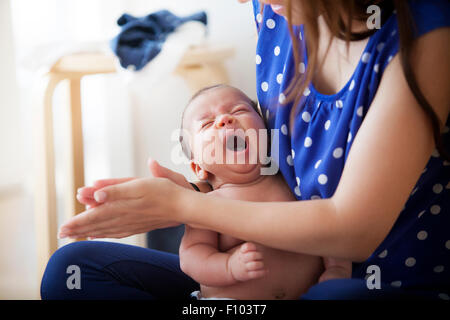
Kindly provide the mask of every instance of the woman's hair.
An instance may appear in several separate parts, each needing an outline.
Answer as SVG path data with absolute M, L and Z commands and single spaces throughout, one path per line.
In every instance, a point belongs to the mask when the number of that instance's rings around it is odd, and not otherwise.
M 436 148 L 442 157 L 449 161 L 450 157 L 444 146 L 440 132 L 440 122 L 438 117 L 420 89 L 412 69 L 410 59 L 414 38 L 415 24 L 410 14 L 407 1 L 402 0 L 285 0 L 286 16 L 292 41 L 294 58 L 296 67 L 300 63 L 303 50 L 299 50 L 299 43 L 293 32 L 292 21 L 292 1 L 302 1 L 302 10 L 304 29 L 306 36 L 306 44 L 308 48 L 308 65 L 304 75 L 295 67 L 295 75 L 286 90 L 286 97 L 285 104 L 294 101 L 294 106 L 291 111 L 290 118 L 291 129 L 294 122 L 293 120 L 298 113 L 297 107 L 303 92 L 312 80 L 314 72 L 319 69 L 317 58 L 319 33 L 318 18 L 321 14 L 329 28 L 332 35 L 347 42 L 364 39 L 375 33 L 376 29 L 372 30 L 368 29 L 364 32 L 356 33 L 351 32 L 353 21 L 366 22 L 370 15 L 366 13 L 368 6 L 373 5 L 379 6 L 381 10 L 381 22 L 383 23 L 390 17 L 395 9 L 397 13 L 398 29 L 400 42 L 399 47 L 399 54 L 402 67 L 406 80 L 414 96 L 431 121 Z

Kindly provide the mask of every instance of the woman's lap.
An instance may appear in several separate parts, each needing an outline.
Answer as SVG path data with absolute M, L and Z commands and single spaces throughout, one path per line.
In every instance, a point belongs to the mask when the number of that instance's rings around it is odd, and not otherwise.
M 179 266 L 179 259 L 177 255 L 150 249 L 134 246 L 116 243 L 96 241 L 82 241 L 67 245 L 57 250 L 50 259 L 44 274 L 41 285 L 41 298 L 46 299 L 189 299 L 189 294 L 199 288 L 198 284 L 182 272 Z M 80 271 L 80 288 L 69 289 L 67 282 L 72 273 L 66 271 L 70 265 L 78 266 Z
M 335 279 L 322 282 L 311 287 L 307 293 L 303 295 L 300 299 L 305 300 L 421 300 L 436 299 L 426 293 L 417 291 L 409 291 L 394 287 L 388 284 L 384 283 L 381 284 L 380 289 L 368 289 L 366 279 L 353 278 L 349 279 Z
M 189 299 L 192 291 L 199 290 L 199 285 L 193 280 L 182 272 L 179 266 L 179 259 L 178 255 L 140 247 L 116 243 L 96 241 L 82 241 L 67 245 L 57 250 L 50 259 L 44 274 L 41 285 L 41 298 L 47 299 Z M 408 299 L 421 299 L 426 298 L 418 293 L 409 292 L 384 284 L 381 289 L 368 290 L 365 279 L 336 279 L 323 282 L 313 286 L 301 299 L 306 300 Z M 68 270 L 68 266 L 78 266 L 80 273 L 80 288 L 74 288 L 70 286 L 72 271 Z

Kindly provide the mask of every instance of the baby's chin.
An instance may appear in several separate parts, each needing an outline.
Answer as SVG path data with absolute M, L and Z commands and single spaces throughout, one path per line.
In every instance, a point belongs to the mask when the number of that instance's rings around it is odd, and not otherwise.
M 227 183 L 237 183 L 235 184 L 249 183 L 258 179 L 261 175 L 261 171 L 262 165 L 257 163 L 255 164 L 228 164 L 216 164 L 209 168 L 210 172 L 214 175 L 215 179 L 219 181 L 223 181 Z
M 246 163 L 242 164 L 237 163 L 233 164 L 221 164 L 225 166 L 226 166 L 226 170 L 232 171 L 233 173 L 246 175 L 258 170 L 261 166 L 260 164 L 256 163 Z

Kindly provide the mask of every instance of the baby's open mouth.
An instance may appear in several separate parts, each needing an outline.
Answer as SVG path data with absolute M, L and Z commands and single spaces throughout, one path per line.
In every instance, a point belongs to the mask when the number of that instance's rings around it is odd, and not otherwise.
M 226 144 L 226 148 L 231 151 L 235 151 L 236 152 L 245 150 L 247 147 L 247 141 L 243 138 L 239 136 L 235 135 L 231 135 L 227 137 Z

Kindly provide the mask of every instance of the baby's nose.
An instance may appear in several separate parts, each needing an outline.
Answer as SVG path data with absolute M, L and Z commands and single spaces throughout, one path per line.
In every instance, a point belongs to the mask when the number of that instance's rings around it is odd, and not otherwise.
M 220 128 L 225 127 L 229 125 L 232 125 L 234 122 L 235 121 L 233 117 L 227 114 L 223 115 L 222 115 L 217 119 L 216 124 L 217 128 Z

